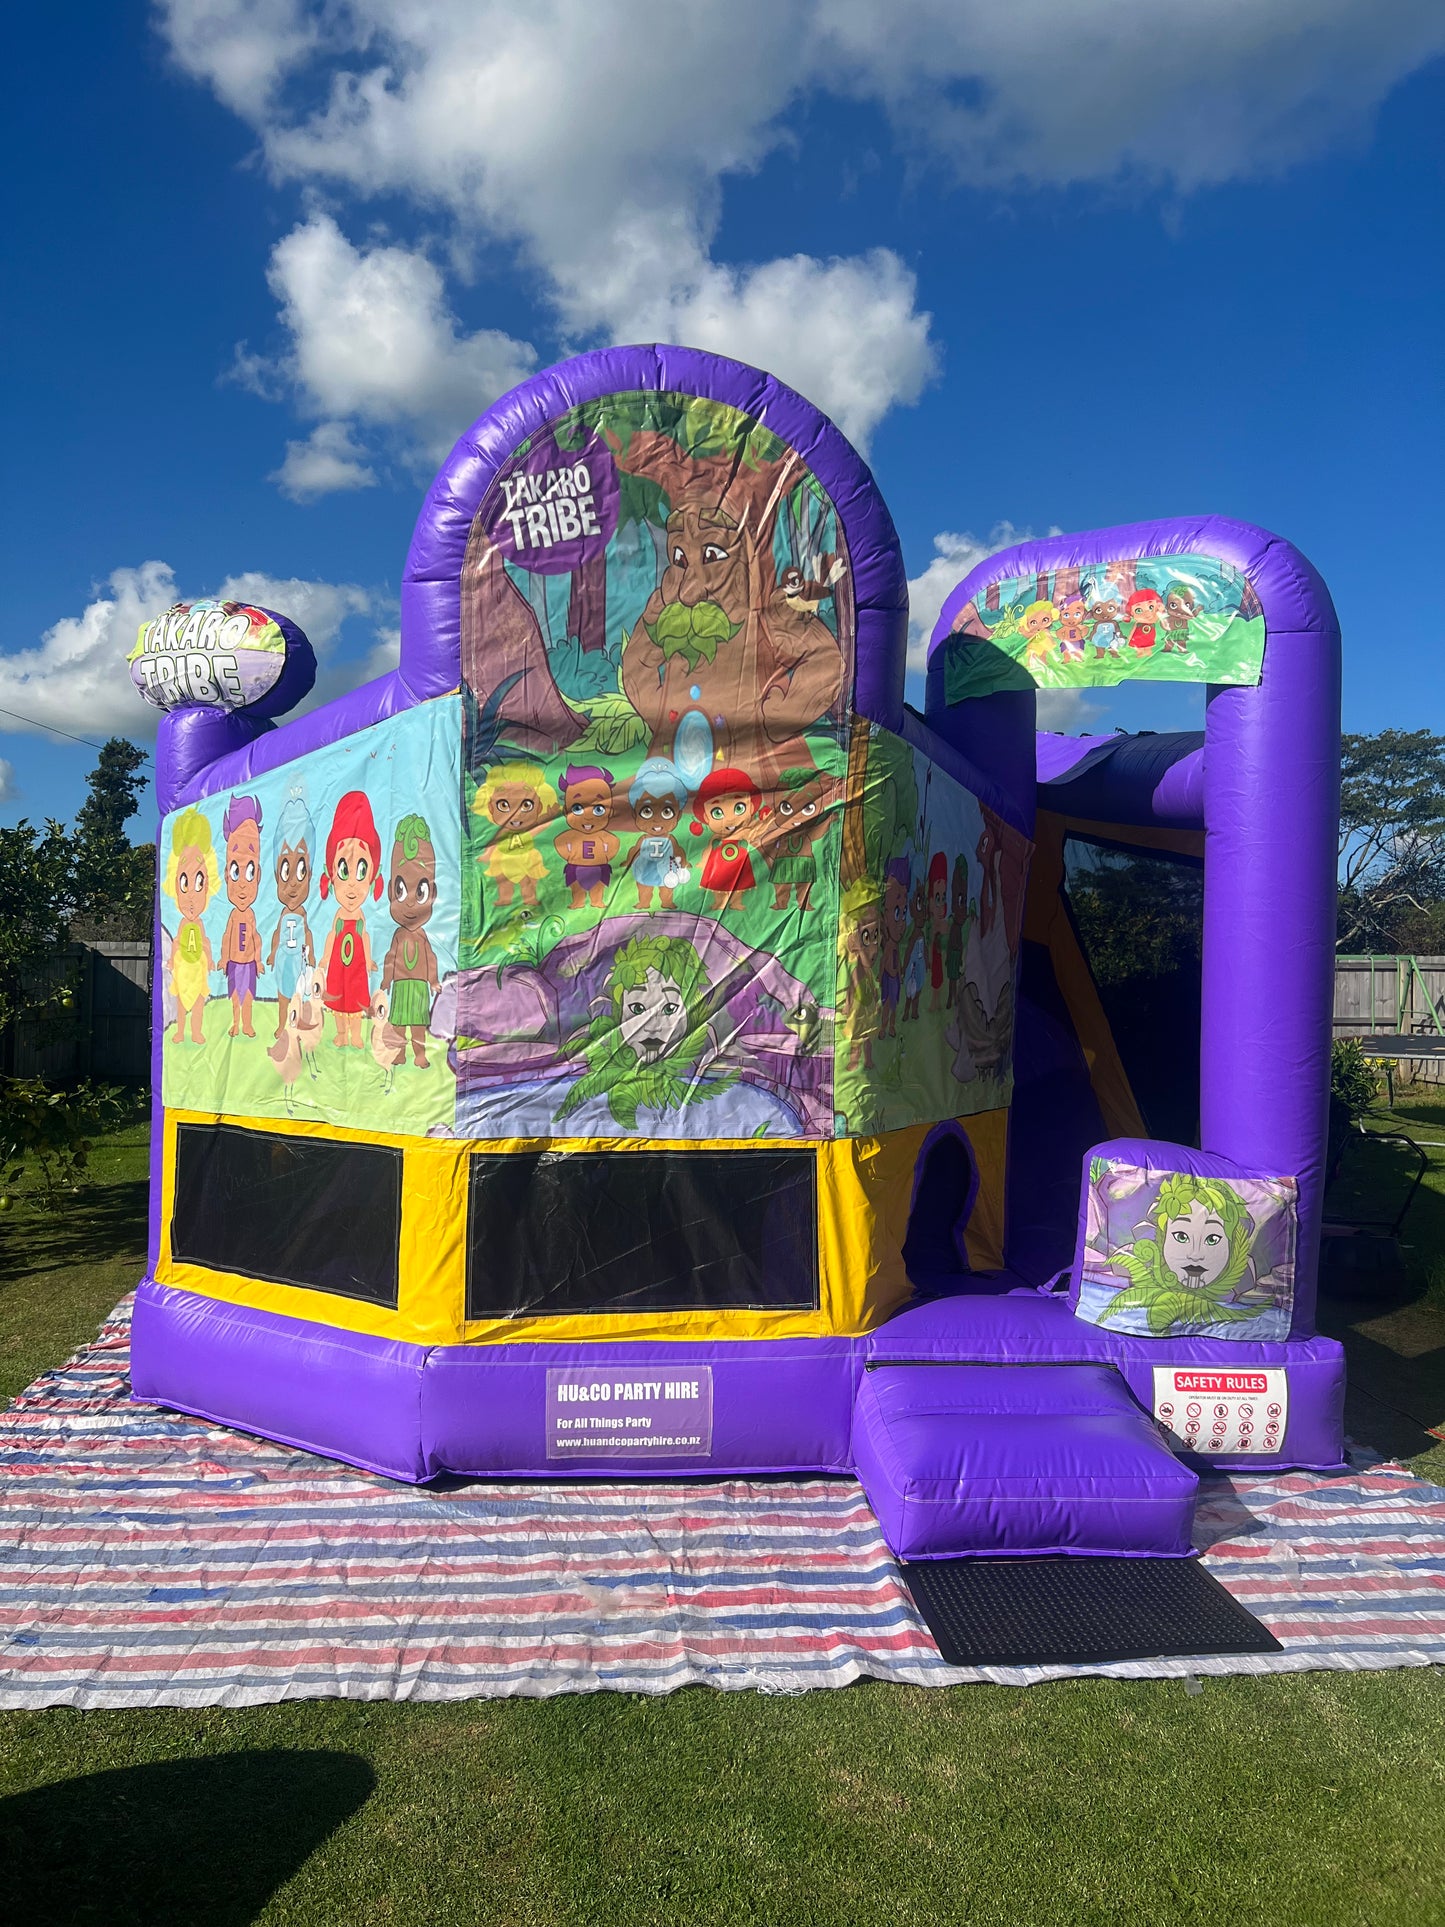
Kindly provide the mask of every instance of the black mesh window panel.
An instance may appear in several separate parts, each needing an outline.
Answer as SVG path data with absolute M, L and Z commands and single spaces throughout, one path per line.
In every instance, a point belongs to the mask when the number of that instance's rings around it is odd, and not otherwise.
M 1151 1136 L 1193 1146 L 1199 1136 L 1199 1067 L 1204 874 L 1201 860 L 1155 850 L 1147 851 L 1071 836 L 1065 840 L 1065 889 L 1068 906 L 1126 1074 Z
M 810 1309 L 818 1306 L 816 1162 L 812 1152 L 734 1151 L 476 1153 L 469 1162 L 467 1317 L 740 1309 Z
M 241 1276 L 305 1287 L 394 1308 L 398 1301 L 398 1258 L 401 1205 L 402 1152 L 394 1148 L 271 1134 L 232 1127 L 180 1125 L 177 1129 L 171 1245 L 174 1259 Z

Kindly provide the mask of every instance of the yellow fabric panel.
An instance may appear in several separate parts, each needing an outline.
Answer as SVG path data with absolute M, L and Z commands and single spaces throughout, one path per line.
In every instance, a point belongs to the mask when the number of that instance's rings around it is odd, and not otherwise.
M 1001 1109 L 957 1120 L 972 1148 L 980 1177 L 974 1207 L 965 1230 L 965 1244 L 970 1268 L 980 1271 L 1001 1270 L 1004 1263 L 1005 1195 L 1009 1110 Z
M 523 1152 L 697 1150 L 702 1143 L 631 1138 L 475 1141 L 403 1138 L 318 1124 L 312 1120 L 222 1119 L 212 1114 L 166 1112 L 162 1167 L 162 1228 L 158 1281 L 219 1300 L 388 1339 L 421 1344 L 689 1340 L 836 1336 L 870 1330 L 906 1300 L 910 1290 L 901 1259 L 917 1152 L 928 1127 L 922 1125 L 880 1137 L 771 1146 L 817 1160 L 820 1307 L 816 1310 L 618 1313 L 467 1321 L 465 1315 L 467 1157 L 472 1151 Z M 263 1132 L 393 1146 L 404 1152 L 398 1309 L 392 1310 L 301 1287 L 241 1277 L 176 1261 L 170 1250 L 176 1128 L 180 1123 L 213 1124 L 222 1122 Z M 757 1149 L 752 1139 L 707 1141 L 708 1149 Z
M 160 1282 L 226 1302 L 378 1337 L 422 1344 L 459 1342 L 462 1334 L 466 1165 L 466 1145 L 450 1140 L 402 1137 L 345 1128 L 306 1119 L 237 1118 L 167 1110 L 163 1142 L 161 1240 L 156 1275 Z M 307 1136 L 335 1142 L 382 1144 L 403 1150 L 403 1164 L 398 1307 L 394 1310 L 320 1291 L 220 1272 L 173 1259 L 169 1235 L 173 1208 L 176 1127 L 180 1124 L 225 1124 L 278 1136 Z

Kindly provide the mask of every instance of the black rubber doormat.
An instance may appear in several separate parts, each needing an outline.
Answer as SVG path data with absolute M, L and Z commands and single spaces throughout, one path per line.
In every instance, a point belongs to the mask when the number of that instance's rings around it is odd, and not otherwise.
M 1282 1651 L 1281 1643 L 1196 1560 L 1051 1556 L 909 1562 L 902 1567 L 910 1592 L 945 1661 L 958 1666 L 1088 1664 L 1141 1659 Z

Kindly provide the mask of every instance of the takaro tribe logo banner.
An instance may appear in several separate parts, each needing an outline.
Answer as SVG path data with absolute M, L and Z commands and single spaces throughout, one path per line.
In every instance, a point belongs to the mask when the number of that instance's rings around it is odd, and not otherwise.
M 245 709 L 275 688 L 285 666 L 287 645 L 283 631 L 268 612 L 243 604 L 205 600 L 178 604 L 142 626 L 128 660 L 132 681 L 144 700 L 163 710 L 195 705 L 230 710 Z

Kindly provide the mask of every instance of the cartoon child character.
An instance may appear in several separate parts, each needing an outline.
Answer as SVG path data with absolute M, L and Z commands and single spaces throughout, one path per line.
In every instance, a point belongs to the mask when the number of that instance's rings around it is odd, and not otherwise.
M 782 788 L 762 840 L 766 843 L 770 879 L 775 889 L 775 910 L 785 910 L 792 892 L 799 909 L 807 909 L 818 869 L 813 847 L 830 826 L 826 804 L 835 787 L 831 779 L 814 769 L 793 766 L 782 773 Z
M 645 759 L 628 791 L 629 803 L 641 835 L 621 867 L 629 870 L 638 891 L 638 909 L 652 913 L 654 892 L 665 910 L 674 907 L 673 891 L 691 876 L 685 853 L 674 832 L 690 793 L 679 771 L 671 761 L 661 757 Z
M 1018 625 L 1018 632 L 1025 640 L 1025 660 L 1030 667 L 1036 666 L 1046 658 L 1052 645 L 1052 627 L 1059 612 L 1050 600 L 1037 600 L 1025 608 Z
M 1144 1309 L 1151 1334 L 1234 1323 L 1253 1318 L 1274 1301 L 1273 1287 L 1255 1279 L 1249 1262 L 1255 1224 L 1239 1194 L 1226 1181 L 1175 1173 L 1162 1182 L 1149 1222 L 1152 1233 L 1102 1260 L 1106 1266 L 1124 1271 L 1131 1282 L 1104 1307 L 1100 1322 L 1130 1308 Z
M 1078 663 L 1085 659 L 1085 646 L 1090 634 L 1088 614 L 1082 595 L 1075 593 L 1065 598 L 1060 606 L 1056 633 L 1059 644 L 1061 660 L 1066 663 Z
M 921 993 L 926 966 L 926 934 L 929 918 L 928 886 L 925 877 L 920 877 L 913 890 L 910 905 L 912 921 L 907 942 L 904 964 L 904 998 L 903 1021 L 914 1021 L 919 1018 Z
M 1128 647 L 1141 654 L 1149 653 L 1156 645 L 1156 625 L 1165 612 L 1165 605 L 1162 597 L 1154 589 L 1138 589 L 1128 596 L 1124 611 L 1125 619 L 1133 624 L 1128 637 Z
M 968 891 L 969 876 L 967 859 L 961 852 L 954 860 L 952 876 L 952 911 L 945 950 L 945 964 L 948 986 L 945 1008 L 954 1009 L 957 1003 L 959 982 L 962 973 L 970 915 Z
M 423 928 L 436 906 L 436 860 L 428 823 L 415 813 L 403 817 L 395 829 L 388 894 L 390 914 L 397 930 L 382 964 L 381 990 L 390 989 L 389 1023 L 400 1039 L 398 1063 L 404 1062 L 406 1037 L 410 1033 L 414 1065 L 424 1069 L 430 1064 L 424 1047 L 433 1000 L 441 981 L 437 958 Z
M 224 969 L 232 1007 L 231 1037 L 256 1035 L 252 1023 L 253 1000 L 259 971 L 265 967 L 260 958 L 260 931 L 253 909 L 260 886 L 260 849 L 261 805 L 253 795 L 231 796 L 221 825 L 226 841 L 224 885 L 233 908 L 223 933 L 220 965 Z
M 558 799 L 539 766 L 529 762 L 515 761 L 491 767 L 472 804 L 473 813 L 494 823 L 497 832 L 478 859 L 485 873 L 495 881 L 497 907 L 511 907 L 519 890 L 524 906 L 537 906 L 537 884 L 545 876 L 545 864 L 537 840 L 537 832 Z
M 1193 590 L 1187 584 L 1174 583 L 1167 592 L 1165 600 L 1165 625 L 1162 638 L 1162 651 L 1188 654 L 1190 621 L 1199 613 Z
M 380 843 L 369 801 L 362 791 L 351 791 L 340 797 L 326 844 L 325 865 L 320 878 L 320 896 L 334 895 L 336 913 L 319 964 L 324 980 L 323 1003 L 335 1014 L 334 1048 L 363 1048 L 362 1021 L 371 1004 L 370 980 L 374 967 L 363 911 L 369 897 L 380 898 L 384 887 Z
M 909 863 L 905 856 L 888 860 L 885 873 L 880 969 L 881 1019 L 880 1036 L 895 1037 L 901 992 L 904 948 L 908 929 Z
M 316 840 L 314 825 L 307 806 L 304 787 L 299 784 L 292 788 L 278 820 L 273 874 L 274 888 L 282 909 L 266 960 L 266 968 L 274 968 L 277 1009 L 276 1039 L 280 1040 L 288 1022 L 288 1011 L 303 971 L 314 966 L 314 946 L 305 908 L 311 884 Z
M 200 811 L 189 807 L 177 817 L 171 833 L 171 852 L 164 880 L 165 891 L 176 903 L 181 918 L 167 961 L 177 1005 L 177 1025 L 173 1042 L 184 1043 L 188 1017 L 192 1043 L 204 1044 L 203 1019 L 210 975 L 216 966 L 202 918 L 210 896 L 220 888 L 220 875 L 209 824 Z
M 620 839 L 609 827 L 613 811 L 612 773 L 596 765 L 569 766 L 561 775 L 565 826 L 554 839 L 554 847 L 564 861 L 564 880 L 571 892 L 571 907 L 580 908 L 586 902 L 599 909 L 604 906 L 604 894 L 612 875 L 611 860 L 620 849 Z
M 699 1065 L 713 1043 L 705 1021 L 707 982 L 704 965 L 693 945 L 681 937 L 644 935 L 632 938 L 615 953 L 606 984 L 608 1009 L 589 1026 L 582 1052 L 587 1068 L 555 1111 L 560 1122 L 591 1098 L 605 1097 L 609 1114 L 624 1130 L 637 1131 L 639 1106 L 656 1111 L 676 1110 L 699 1088 Z M 708 1095 L 735 1081 L 735 1073 L 707 1079 Z
M 701 887 L 712 898 L 714 914 L 720 915 L 727 907 L 736 907 L 756 883 L 749 852 L 755 833 L 753 827 L 761 807 L 761 794 L 750 776 L 738 769 L 726 767 L 709 772 L 692 798 L 693 835 L 709 834 L 713 842 L 701 873 Z
M 1091 584 L 1089 588 L 1088 617 L 1091 627 L 1091 638 L 1096 660 L 1111 656 L 1118 657 L 1122 650 L 1124 638 L 1121 624 L 1125 607 L 1121 600 Z
M 840 912 L 839 937 L 838 1012 L 840 1033 L 846 1041 L 846 1069 L 853 1070 L 861 1061 L 865 1068 L 873 1067 L 873 1041 L 878 1032 L 882 1008 L 878 974 L 882 946 L 881 891 L 873 879 L 863 878 L 845 888 Z
M 928 941 L 928 964 L 931 993 L 930 1012 L 937 1012 L 940 1007 L 940 995 L 945 980 L 946 942 L 949 925 L 949 890 L 947 858 L 940 850 L 931 859 L 927 877 L 929 934 Z

